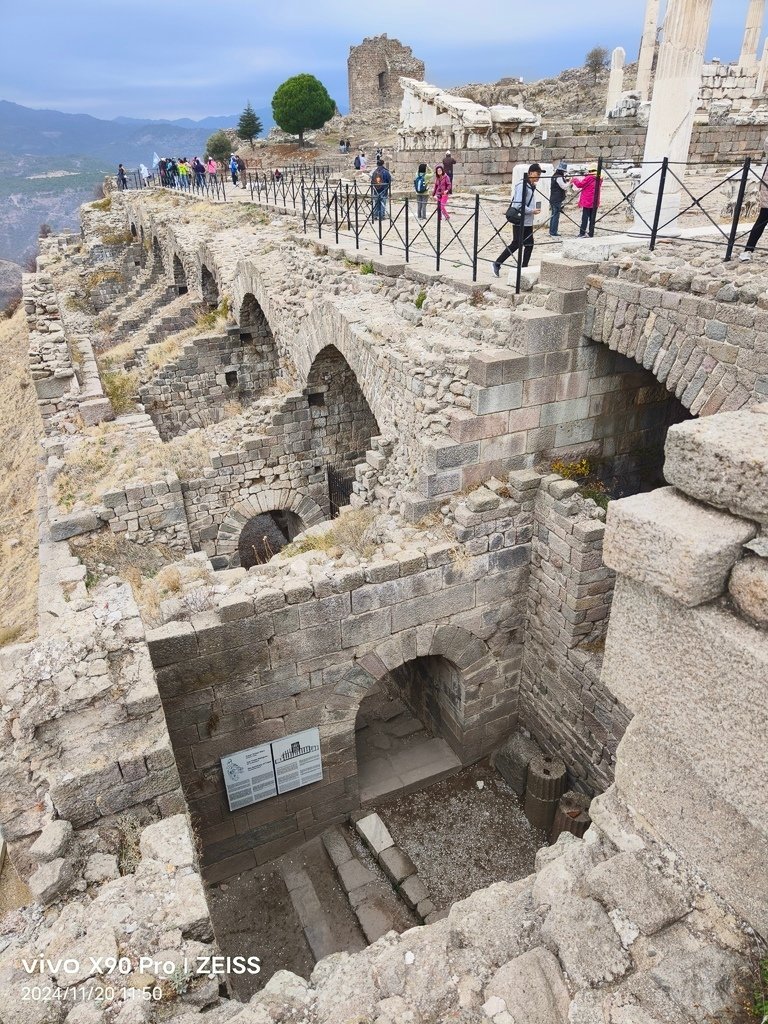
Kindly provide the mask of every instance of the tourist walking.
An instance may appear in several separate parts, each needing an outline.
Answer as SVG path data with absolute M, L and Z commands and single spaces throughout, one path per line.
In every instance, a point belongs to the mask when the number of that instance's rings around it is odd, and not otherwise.
M 427 213 L 428 184 L 427 179 L 427 167 L 426 163 L 419 164 L 417 174 L 414 180 L 414 188 L 417 198 L 417 219 L 422 220 L 426 219 Z
M 229 164 L 229 168 L 231 176 L 232 184 L 236 187 L 238 183 L 238 166 L 236 158 L 234 154 L 231 154 Z
M 453 184 L 454 170 L 457 161 L 453 157 L 450 151 L 446 151 L 442 164 L 447 175 Z
M 206 167 L 209 185 L 215 180 L 218 172 L 218 165 L 215 159 L 211 155 L 208 159 Z
M 600 202 L 600 183 L 597 177 L 597 167 L 590 167 L 583 178 L 574 178 L 571 183 L 580 192 L 578 205 L 582 210 L 582 216 L 579 237 L 585 237 L 594 230 L 596 212 Z
M 739 257 L 740 262 L 747 262 L 752 259 L 752 255 L 768 223 L 768 165 L 766 165 L 761 178 L 759 193 L 759 211 L 757 219 L 752 227 L 743 252 Z
M 450 217 L 447 212 L 447 206 L 448 200 L 452 191 L 452 183 L 442 164 L 438 164 L 435 169 L 435 177 L 433 187 L 433 197 L 437 200 L 438 220 L 443 220 L 450 221 Z
M 379 158 L 371 176 L 372 202 L 372 218 L 380 221 L 384 219 L 386 212 L 387 199 L 392 180 L 389 170 L 385 167 L 383 159 Z
M 549 234 L 553 237 L 558 237 L 560 214 L 568 191 L 568 180 L 566 176 L 567 162 L 561 159 L 553 173 L 550 185 L 550 211 Z
M 118 190 L 124 190 L 128 188 L 128 185 L 126 172 L 122 163 L 118 164 L 117 177 Z
M 175 187 L 177 183 L 178 173 L 178 167 L 174 158 L 167 158 L 166 163 L 166 174 L 169 186 L 171 187 Z
M 242 183 L 242 189 L 247 189 L 247 167 L 243 158 L 239 154 L 235 158 L 238 170 L 238 176 Z
M 536 187 L 542 173 L 541 165 L 534 163 L 529 166 L 527 174 L 519 184 L 513 189 L 510 209 L 520 210 L 520 223 L 513 222 L 513 240 L 492 265 L 493 274 L 499 278 L 501 265 L 522 246 L 523 253 L 522 266 L 528 267 L 534 246 L 533 224 L 536 213 L 541 206 Z

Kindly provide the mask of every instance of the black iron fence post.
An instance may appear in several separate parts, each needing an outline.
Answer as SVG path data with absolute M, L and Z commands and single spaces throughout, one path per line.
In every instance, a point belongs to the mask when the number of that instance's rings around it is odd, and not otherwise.
M 650 239 L 649 250 L 654 251 L 656 244 L 659 225 L 662 209 L 665 184 L 668 168 L 668 157 L 663 158 L 660 174 L 660 181 Z
M 436 243 L 436 270 L 440 271 L 441 247 L 441 209 L 439 199 L 437 205 Z
M 306 235 L 307 230 L 306 201 L 304 180 L 302 176 L 300 183 L 302 210 L 303 231 Z
M 334 218 L 335 238 L 335 242 L 338 246 L 339 238 L 339 229 L 338 206 L 338 195 L 337 191 L 334 191 Z
M 354 185 L 354 201 L 355 223 L 355 246 L 356 250 L 359 250 L 359 209 L 358 196 L 357 181 L 355 178 Z
M 347 218 L 346 216 L 347 224 L 347 231 L 351 230 L 350 198 L 349 187 L 348 182 L 345 186 L 345 194 L 346 204 Z
M 406 195 L 404 202 L 404 225 L 405 233 L 404 237 L 405 249 L 405 262 L 409 263 L 410 246 L 409 231 L 409 199 Z
M 601 187 L 601 180 L 603 165 L 602 153 L 598 159 L 596 177 L 595 190 L 592 209 L 590 215 L 590 224 L 588 234 L 590 238 L 594 237 L 597 214 L 600 199 Z
M 474 215 L 473 240 L 472 275 L 472 281 L 477 282 L 478 260 L 479 230 L 480 197 L 479 193 L 475 194 Z
M 751 166 L 751 157 L 746 157 L 744 164 L 732 221 L 725 257 L 725 262 L 731 261 L 736 240 L 740 218 Z
M 320 188 L 315 188 L 318 229 L 318 237 L 322 239 L 322 222 L 321 199 Z

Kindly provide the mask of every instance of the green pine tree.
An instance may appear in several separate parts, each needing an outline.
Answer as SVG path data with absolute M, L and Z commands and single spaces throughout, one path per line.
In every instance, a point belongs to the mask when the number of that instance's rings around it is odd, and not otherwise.
M 255 113 L 249 100 L 240 117 L 236 131 L 237 136 L 242 140 L 250 143 L 253 148 L 253 140 L 260 135 L 263 129 L 262 122 Z
M 300 147 L 304 142 L 304 130 L 322 127 L 336 113 L 336 105 L 321 82 L 311 74 L 300 74 L 289 79 L 279 86 L 272 99 L 272 110 L 276 124 L 287 133 L 298 135 Z

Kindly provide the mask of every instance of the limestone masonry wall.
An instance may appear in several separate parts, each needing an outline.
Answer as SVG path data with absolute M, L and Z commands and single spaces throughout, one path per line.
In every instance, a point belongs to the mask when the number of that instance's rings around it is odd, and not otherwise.
M 361 44 L 351 47 L 348 58 L 348 87 L 350 111 L 354 112 L 379 107 L 397 108 L 402 98 L 402 90 L 399 84 L 400 75 L 424 79 L 425 69 L 424 62 L 414 57 L 411 48 L 402 44 L 399 40 L 390 38 L 385 34 L 365 38 Z

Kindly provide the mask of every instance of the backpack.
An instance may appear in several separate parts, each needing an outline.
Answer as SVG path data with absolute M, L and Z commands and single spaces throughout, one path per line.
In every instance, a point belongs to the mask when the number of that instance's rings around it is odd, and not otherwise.
M 354 169 L 359 170 L 361 166 L 360 158 L 358 154 L 354 160 Z
M 381 168 L 377 168 L 373 173 L 372 178 L 372 184 L 377 187 L 380 187 L 385 184 L 383 173 Z
M 426 182 L 424 174 L 420 172 L 414 180 L 414 188 L 416 193 L 421 194 L 426 192 L 427 190 Z

